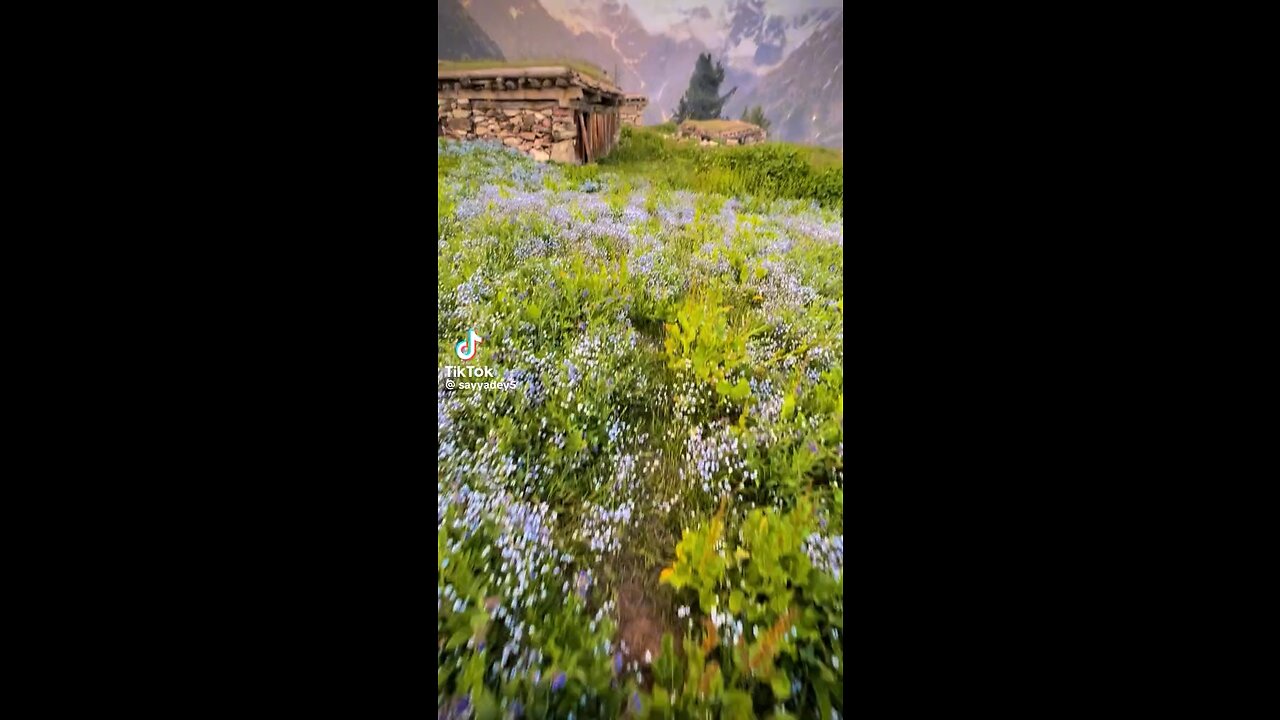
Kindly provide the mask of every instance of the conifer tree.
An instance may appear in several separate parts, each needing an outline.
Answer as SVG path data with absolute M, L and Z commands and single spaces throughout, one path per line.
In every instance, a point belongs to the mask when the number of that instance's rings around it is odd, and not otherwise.
M 762 106 L 758 105 L 752 108 L 744 108 L 741 120 L 750 123 L 754 124 L 767 131 L 772 123 L 764 116 Z
M 674 113 L 674 118 L 677 123 L 687 120 L 707 120 L 720 118 L 724 104 L 736 91 L 736 86 L 723 96 L 719 96 L 719 88 L 724 79 L 725 72 L 723 66 L 718 62 L 713 65 L 711 56 L 708 52 L 699 55 L 690 81 L 689 88 L 681 99 Z

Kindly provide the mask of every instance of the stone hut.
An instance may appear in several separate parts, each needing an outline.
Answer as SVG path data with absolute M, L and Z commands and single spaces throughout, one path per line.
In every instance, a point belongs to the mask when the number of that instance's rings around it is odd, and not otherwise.
M 489 69 L 449 69 L 443 65 L 438 67 L 438 136 L 460 140 L 495 139 L 530 155 L 536 160 L 575 164 L 592 162 L 608 154 L 619 141 L 623 92 L 610 82 L 564 66 L 519 68 L 496 65 Z
M 638 126 L 642 125 L 642 115 L 648 103 L 647 97 L 636 94 L 625 94 L 621 109 L 621 120 L 624 125 Z
M 678 126 L 676 135 L 677 139 L 696 140 L 705 145 L 748 145 L 764 142 L 767 136 L 764 129 L 756 125 L 742 121 L 732 120 L 710 120 L 700 121 L 688 120 Z

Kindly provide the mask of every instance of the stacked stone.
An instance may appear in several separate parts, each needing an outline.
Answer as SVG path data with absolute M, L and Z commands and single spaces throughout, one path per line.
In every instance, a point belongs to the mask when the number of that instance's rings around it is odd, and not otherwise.
M 648 100 L 645 96 L 636 94 L 629 94 L 625 96 L 620 108 L 620 118 L 621 124 L 627 125 L 640 126 L 643 124 L 642 118 L 644 111 L 648 104 Z
M 761 128 L 755 125 L 739 121 L 735 129 L 714 132 L 701 128 L 691 122 L 681 123 L 677 130 L 676 136 L 677 140 L 698 141 L 701 146 L 728 145 L 750 145 L 764 142 L 767 136 L 766 132 Z
M 575 162 L 574 140 L 576 133 L 572 109 L 559 107 L 557 102 L 526 102 L 517 107 L 500 107 L 495 103 L 483 103 L 463 98 L 438 100 L 438 113 L 444 124 L 445 137 L 460 140 L 496 140 L 527 154 L 537 161 Z

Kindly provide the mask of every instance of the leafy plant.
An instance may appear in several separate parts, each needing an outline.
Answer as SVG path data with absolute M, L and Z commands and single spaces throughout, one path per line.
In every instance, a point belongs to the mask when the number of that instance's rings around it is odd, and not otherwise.
M 664 343 L 670 367 L 679 370 L 690 370 L 698 379 L 712 384 L 718 393 L 732 400 L 742 402 L 751 391 L 745 378 L 738 377 L 735 383 L 730 380 L 746 358 L 745 343 L 752 333 L 743 322 L 733 326 L 727 317 L 731 307 L 719 305 L 716 294 L 708 293 L 701 297 L 689 297 L 676 314 L 676 322 L 665 324 L 666 338 Z
M 682 642 L 688 670 L 683 676 L 670 664 L 663 665 L 656 674 L 662 695 L 655 690 L 654 708 L 711 709 L 750 718 L 753 706 L 757 710 L 784 702 L 804 716 L 828 717 L 843 706 L 842 669 L 839 633 L 843 630 L 842 581 L 811 563 L 804 541 L 816 528 L 814 508 L 806 498 L 793 511 L 782 513 L 772 509 L 751 509 L 738 528 L 739 543 L 716 544 L 723 538 L 723 506 L 707 525 L 687 532 L 677 548 L 674 565 L 662 573 L 661 581 L 680 592 L 693 591 L 705 616 L 700 638 L 687 634 Z M 723 637 L 716 626 L 729 629 Z

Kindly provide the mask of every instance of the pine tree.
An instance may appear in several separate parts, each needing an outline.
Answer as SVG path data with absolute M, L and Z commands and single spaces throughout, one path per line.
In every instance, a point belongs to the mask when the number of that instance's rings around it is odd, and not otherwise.
M 753 108 L 744 108 L 741 120 L 758 126 L 767 131 L 772 123 L 764 116 L 762 106 L 758 105 Z
M 687 120 L 706 120 L 719 118 L 725 102 L 736 92 L 736 86 L 723 96 L 719 96 L 719 88 L 724 79 L 725 72 L 723 66 L 718 62 L 713 65 L 711 56 L 708 52 L 699 55 L 690 81 L 689 88 L 681 99 L 673 116 L 677 123 Z

